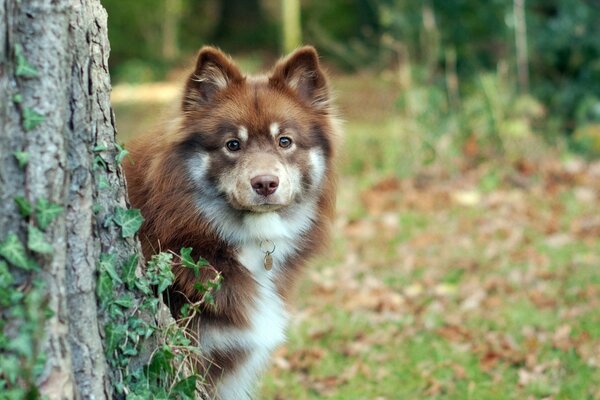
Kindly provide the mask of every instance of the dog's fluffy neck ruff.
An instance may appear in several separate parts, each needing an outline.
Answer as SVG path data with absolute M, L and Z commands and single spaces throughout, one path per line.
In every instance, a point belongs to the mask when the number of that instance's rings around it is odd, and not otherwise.
M 317 212 L 317 199 L 306 199 L 301 202 L 297 202 L 279 211 L 260 213 L 234 210 L 220 199 L 208 202 L 204 199 L 199 199 L 198 203 L 204 206 L 198 210 L 208 222 L 221 239 L 227 244 L 241 249 L 247 247 L 255 247 L 259 250 L 261 241 L 271 241 L 275 246 L 276 250 L 273 255 L 278 265 L 282 264 L 288 256 L 292 255 L 298 248 L 302 235 L 308 233 L 314 224 Z M 207 203 L 212 205 L 207 207 Z

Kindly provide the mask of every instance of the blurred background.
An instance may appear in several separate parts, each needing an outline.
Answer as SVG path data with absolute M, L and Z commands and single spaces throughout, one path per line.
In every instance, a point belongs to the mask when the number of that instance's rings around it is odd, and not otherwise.
M 114 106 L 120 142 L 153 128 L 175 106 L 185 77 L 200 46 L 210 43 L 231 54 L 248 74 L 268 70 L 276 59 L 302 43 L 316 46 L 330 75 L 345 130 L 339 166 L 341 178 L 335 236 L 330 252 L 315 263 L 301 286 L 289 343 L 277 353 L 274 368 L 263 381 L 259 398 L 296 399 L 394 399 L 403 398 L 508 399 L 521 398 L 600 399 L 600 15 L 599 0 L 421 0 L 149 0 L 139 1 L 101 0 L 108 12 Z

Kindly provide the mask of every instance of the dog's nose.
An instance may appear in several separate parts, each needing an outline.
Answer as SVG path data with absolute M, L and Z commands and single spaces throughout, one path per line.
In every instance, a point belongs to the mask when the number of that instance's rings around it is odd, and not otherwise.
M 272 175 L 260 175 L 251 179 L 251 186 L 259 195 L 266 196 L 273 194 L 277 190 L 279 183 L 279 177 Z

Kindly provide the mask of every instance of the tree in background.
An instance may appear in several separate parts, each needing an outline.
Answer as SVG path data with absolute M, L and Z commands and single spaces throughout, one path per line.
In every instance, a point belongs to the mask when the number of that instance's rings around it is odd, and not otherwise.
M 597 61 L 600 56 L 600 8 L 595 0 L 493 0 L 483 4 L 474 0 L 447 1 L 441 0 L 414 1 L 408 0 L 232 0 L 148 0 L 141 2 L 114 0 L 102 0 L 108 9 L 114 56 L 111 63 L 117 79 L 130 82 L 161 79 L 177 60 L 166 61 L 180 49 L 182 55 L 194 53 L 203 43 L 219 45 L 226 51 L 275 55 L 282 48 L 289 49 L 302 39 L 317 46 L 325 59 L 348 71 L 403 69 L 406 80 L 447 90 L 454 108 L 461 104 L 460 98 L 481 90 L 480 76 L 493 73 L 504 82 L 500 86 L 521 87 L 521 94 L 527 93 L 542 101 L 548 109 L 549 122 L 544 130 L 572 132 L 583 126 L 600 124 L 599 100 L 600 84 L 600 68 Z M 165 14 L 165 7 L 173 2 L 180 4 L 179 13 Z M 290 14 L 286 23 L 286 10 L 298 10 L 300 5 L 302 10 L 301 16 Z M 176 19 L 178 28 L 175 35 L 171 29 Z M 279 26 L 284 36 L 276 35 Z
M 300 7 L 300 0 L 281 0 L 282 16 L 282 40 L 283 44 L 282 49 L 284 54 L 289 53 L 302 44 L 301 18 Z

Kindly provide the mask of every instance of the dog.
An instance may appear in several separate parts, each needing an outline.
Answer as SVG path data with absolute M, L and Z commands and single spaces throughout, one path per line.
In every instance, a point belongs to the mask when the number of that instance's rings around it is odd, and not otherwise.
M 156 133 L 136 139 L 127 144 L 132 162 L 125 162 L 124 166 L 131 206 L 140 209 L 145 220 L 140 231 L 143 253 L 147 259 L 160 250 L 178 253 L 182 247 L 192 247 L 192 257 L 206 259 L 212 268 L 202 268 L 199 274 L 174 262 L 172 268 L 176 278 L 168 294 L 172 313 L 177 316 L 183 304 L 202 299 L 194 284 L 213 279 L 217 270 L 223 278 L 221 288 L 214 293 L 214 304 L 204 304 L 194 324 L 201 352 L 208 361 L 202 363 L 211 396 L 221 400 L 252 398 L 256 383 L 268 365 L 272 351 L 284 342 L 290 314 L 290 297 L 301 270 L 326 245 L 334 212 L 336 187 L 335 170 L 336 143 L 339 132 L 327 78 L 314 48 L 306 45 L 277 62 L 269 74 L 264 76 L 245 76 L 229 57 L 216 48 L 203 47 L 198 54 L 194 70 L 186 80 L 177 116 Z

